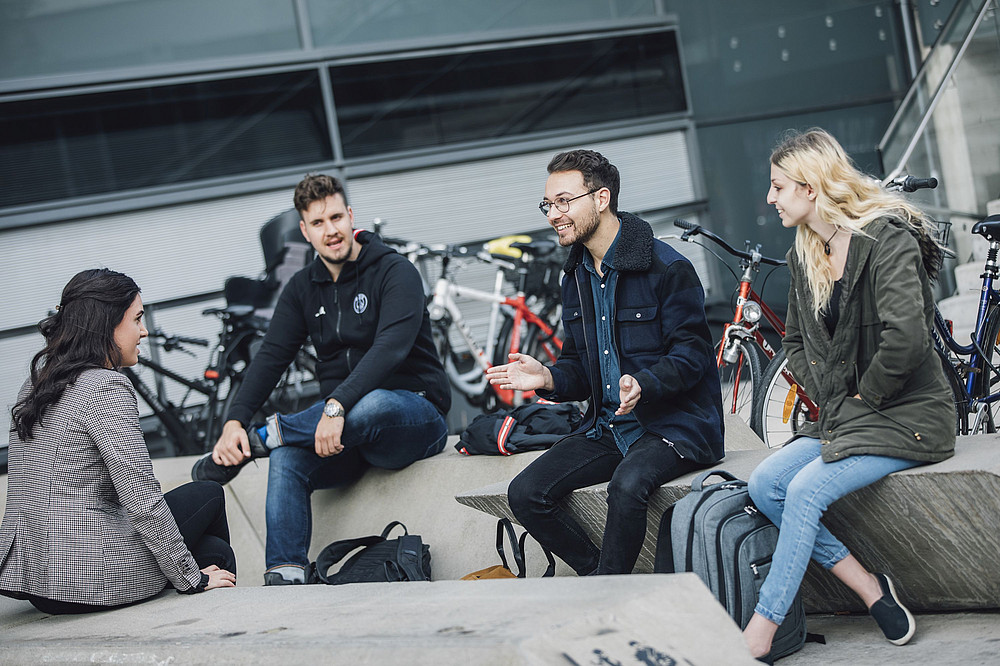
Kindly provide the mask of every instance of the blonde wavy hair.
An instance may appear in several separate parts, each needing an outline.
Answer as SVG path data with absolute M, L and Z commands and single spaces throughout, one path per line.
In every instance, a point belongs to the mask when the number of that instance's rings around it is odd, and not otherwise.
M 823 129 L 815 128 L 802 132 L 789 132 L 771 154 L 770 162 L 796 183 L 803 186 L 811 186 L 816 193 L 816 212 L 821 219 L 841 230 L 863 235 L 865 226 L 881 217 L 892 217 L 904 223 L 919 241 L 928 273 L 933 279 L 940 264 L 941 251 L 934 238 L 935 230 L 931 222 L 921 211 L 905 201 L 900 194 L 884 190 L 878 180 L 860 172 L 834 137 Z M 806 225 L 798 225 L 794 245 L 797 258 L 804 267 L 813 303 L 813 313 L 818 319 L 829 302 L 835 282 L 831 265 L 824 250 L 824 239 Z

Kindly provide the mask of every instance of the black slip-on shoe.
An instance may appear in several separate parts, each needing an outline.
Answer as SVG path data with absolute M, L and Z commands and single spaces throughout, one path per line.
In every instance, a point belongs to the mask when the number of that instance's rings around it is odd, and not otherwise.
M 915 620 L 909 611 L 899 600 L 892 582 L 887 575 L 880 573 L 873 574 L 878 581 L 883 592 L 883 596 L 870 607 L 869 611 L 888 640 L 895 645 L 905 645 L 914 635 L 916 626 Z
M 246 429 L 249 442 L 251 456 L 237 465 L 227 466 L 217 464 L 212 458 L 212 454 L 210 453 L 197 460 L 193 466 L 191 476 L 194 481 L 214 481 L 223 486 L 237 476 L 239 472 L 245 464 L 252 460 L 269 456 L 270 450 L 265 444 L 258 433 L 259 426 L 252 426 Z
M 213 481 L 218 483 L 223 486 L 236 477 L 239 472 L 252 458 L 248 458 L 242 462 L 232 466 L 226 466 L 216 463 L 212 458 L 212 453 L 209 453 L 196 461 L 192 468 L 191 475 L 192 479 L 196 481 Z
M 295 585 L 300 585 L 304 584 L 304 581 L 296 580 L 289 580 L 285 578 L 278 572 L 266 572 L 264 575 L 264 586 Z

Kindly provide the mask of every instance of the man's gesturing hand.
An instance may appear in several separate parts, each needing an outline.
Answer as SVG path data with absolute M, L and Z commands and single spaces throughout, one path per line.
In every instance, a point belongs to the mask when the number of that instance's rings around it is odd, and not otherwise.
M 638 403 L 641 396 L 641 388 L 637 380 L 630 375 L 626 374 L 621 376 L 619 383 L 620 393 L 620 405 L 615 414 L 619 416 L 629 414 Z
M 491 384 L 496 385 L 501 389 L 524 391 L 543 389 L 549 391 L 553 390 L 554 386 L 551 374 L 548 368 L 532 357 L 524 354 L 512 353 L 507 354 L 511 362 L 507 364 L 493 367 L 487 370 L 486 374 Z
M 237 465 L 250 457 L 250 448 L 247 433 L 239 421 L 231 420 L 225 423 L 223 430 L 213 450 L 212 459 L 217 464 L 225 466 Z
M 321 416 L 315 432 L 315 452 L 321 457 L 327 457 L 341 453 L 344 448 L 341 441 L 345 423 L 345 417 L 341 416 L 331 417 L 325 415 Z

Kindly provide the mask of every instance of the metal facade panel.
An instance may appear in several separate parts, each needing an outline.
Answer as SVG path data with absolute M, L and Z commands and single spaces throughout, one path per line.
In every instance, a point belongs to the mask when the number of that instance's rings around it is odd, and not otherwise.
M 34 324 L 58 303 L 62 288 L 73 275 L 84 269 L 104 266 L 131 275 L 142 289 L 144 302 L 156 302 L 222 289 L 225 279 L 231 275 L 257 276 L 263 269 L 263 259 L 258 238 L 258 230 L 268 219 L 291 206 L 291 192 L 283 190 L 192 204 L 137 211 L 81 220 L 67 217 L 67 221 L 0 232 L 0 264 L 4 267 L 0 285 L 5 307 L 0 310 L 0 330 Z
M 536 208 L 543 195 L 547 163 L 556 153 L 582 146 L 568 145 L 564 147 L 512 156 L 353 179 L 346 185 L 360 227 L 371 228 L 371 220 L 377 217 L 388 221 L 387 235 L 414 239 L 430 243 L 463 243 L 490 239 L 504 234 L 542 229 L 548 225 Z M 665 133 L 617 140 L 588 143 L 584 146 L 601 152 L 619 168 L 622 184 L 619 208 L 630 211 L 649 211 L 691 203 L 696 197 L 685 131 Z

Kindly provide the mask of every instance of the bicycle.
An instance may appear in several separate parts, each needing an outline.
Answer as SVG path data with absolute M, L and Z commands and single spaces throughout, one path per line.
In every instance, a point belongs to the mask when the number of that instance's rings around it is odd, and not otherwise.
M 969 434 L 982 431 L 993 432 L 995 427 L 989 405 L 1000 399 L 1000 393 L 989 395 L 988 389 L 1000 379 L 1000 374 L 990 361 L 997 349 L 997 337 L 1000 333 L 1000 295 L 991 285 L 997 274 L 996 256 L 1000 245 L 1000 216 L 993 216 L 975 225 L 972 232 L 986 236 L 984 230 L 997 238 L 991 240 L 992 268 L 988 257 L 983 277 L 983 288 L 975 331 L 970 345 L 959 345 L 951 335 L 951 327 L 935 305 L 933 336 L 936 352 L 945 370 L 956 412 L 956 434 Z M 812 406 L 787 369 L 787 360 L 782 349 L 771 361 L 764 373 L 754 407 L 754 421 L 760 429 L 758 433 L 769 447 L 779 445 L 798 432 L 807 419 L 815 420 Z M 888 182 L 884 187 L 893 191 L 912 192 L 923 187 L 932 189 L 938 185 L 935 178 L 920 179 L 904 174 Z M 938 242 L 946 246 L 950 223 L 939 222 Z M 968 415 L 975 412 L 977 418 L 971 428 L 968 423 Z M 985 350 L 982 345 L 987 341 L 992 341 Z M 968 362 L 962 361 L 962 355 L 970 357 Z M 996 226 L 988 221 L 995 218 Z
M 123 368 L 123 372 L 159 421 L 159 431 L 173 443 L 174 455 L 190 455 L 201 454 L 210 449 L 221 433 L 224 418 L 244 378 L 245 371 L 267 328 L 267 320 L 253 314 L 253 306 L 233 305 L 223 308 L 208 308 L 203 315 L 220 317 L 223 328 L 202 377 L 188 379 L 151 359 L 139 356 L 139 365 L 152 371 L 159 386 L 164 377 L 187 388 L 177 404 L 170 400 L 164 391 L 152 389 L 134 368 Z M 319 395 L 315 379 L 315 358 L 307 351 L 302 349 L 254 419 L 262 421 L 267 414 L 300 411 Z M 166 334 L 159 330 L 150 332 L 149 342 L 167 352 L 178 351 L 193 355 L 184 345 L 207 347 L 210 343 L 206 339 Z M 189 403 L 192 396 L 205 398 L 203 402 Z
M 731 255 L 740 259 L 742 275 L 738 276 L 733 272 L 739 283 L 732 321 L 724 324 L 722 336 L 716 346 L 716 359 L 723 390 L 723 403 L 728 412 L 745 420 L 758 435 L 767 442 L 764 424 L 757 417 L 756 402 L 757 390 L 764 378 L 761 353 L 770 361 L 783 353 L 774 349 L 763 335 L 761 328 L 762 318 L 782 338 L 785 331 L 784 322 L 766 303 L 753 286 L 762 264 L 777 267 L 786 266 L 786 261 L 767 257 L 761 254 L 760 244 L 752 248 L 748 240 L 744 251 L 737 250 L 722 238 L 698 225 L 678 218 L 673 224 L 686 231 L 679 237 L 672 236 L 686 242 L 695 242 L 690 239 L 698 235 L 706 237 Z M 815 420 L 818 416 L 818 408 L 800 391 L 796 391 L 797 418 Z M 778 371 L 778 376 L 787 379 L 793 385 L 790 373 L 783 369 Z M 725 264 L 721 257 L 705 245 L 696 242 Z
M 489 412 L 522 404 L 535 396 L 533 392 L 517 392 L 490 385 L 484 373 L 494 365 L 507 363 L 507 353 L 524 352 L 540 360 L 555 362 L 563 344 L 557 333 L 560 304 L 558 294 L 529 294 L 524 290 L 537 279 L 533 266 L 545 266 L 538 260 L 551 254 L 556 245 L 551 241 L 513 241 L 506 245 L 531 259 L 520 262 L 485 251 L 470 252 L 467 247 L 452 244 L 431 245 L 383 237 L 386 243 L 394 247 L 419 268 L 428 298 L 428 309 L 438 353 L 452 386 L 473 405 Z M 493 290 L 487 291 L 459 284 L 455 277 L 457 267 L 469 261 L 485 263 L 496 268 Z M 490 304 L 490 310 L 485 347 L 476 340 L 458 300 L 467 300 Z M 504 287 L 507 282 L 517 282 L 516 295 L 506 295 Z M 438 262 L 437 278 L 431 281 L 432 270 L 427 264 L 432 261 Z

